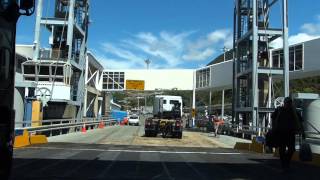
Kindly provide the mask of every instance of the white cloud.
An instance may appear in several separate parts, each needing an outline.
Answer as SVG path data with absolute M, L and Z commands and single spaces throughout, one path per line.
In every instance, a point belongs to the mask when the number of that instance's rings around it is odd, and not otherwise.
M 154 34 L 150 32 L 141 32 L 131 36 L 131 37 L 123 39 L 116 43 L 112 43 L 108 42 L 101 44 L 101 51 L 99 56 L 107 68 L 145 68 L 144 59 L 148 58 L 152 59 L 151 68 L 175 68 L 180 67 L 189 62 L 198 62 L 209 61 L 217 55 L 216 53 L 220 51 L 223 46 L 232 47 L 232 32 L 228 29 L 219 29 L 194 39 L 196 32 L 194 31 L 188 31 L 177 33 L 163 31 L 158 34 Z
M 207 59 L 212 56 L 215 52 L 213 49 L 209 48 L 208 48 L 203 51 L 195 50 L 191 50 L 189 53 L 182 56 L 182 59 L 192 61 L 201 61 L 205 59 Z
M 301 26 L 301 32 L 297 34 L 291 35 L 288 39 L 289 45 L 295 44 L 307 41 L 318 38 L 320 37 L 320 15 L 318 15 L 316 19 L 317 19 L 315 23 L 306 23 Z M 282 38 L 279 38 L 272 42 L 271 46 L 275 48 L 281 48 L 283 47 L 282 42 Z
M 213 43 L 217 43 L 217 42 L 225 40 L 231 33 L 232 32 L 228 29 L 220 29 L 222 30 L 217 30 L 213 32 L 209 33 L 207 37 L 209 41 Z
M 293 44 L 301 43 L 302 42 L 307 41 L 318 38 L 320 36 L 318 35 L 312 35 L 305 33 L 300 33 L 289 37 L 289 41 L 288 39 L 290 45 Z
M 307 23 L 305 24 L 301 27 L 302 31 L 307 33 L 310 34 L 320 34 L 320 22 L 319 24 Z
M 106 43 L 102 44 L 102 45 L 104 52 L 113 54 L 121 58 L 126 59 L 130 59 L 132 61 L 139 60 L 140 58 L 136 56 L 136 55 L 131 52 L 127 50 L 126 50 L 116 47 L 113 45 L 109 43 Z
M 103 66 L 108 69 L 128 69 L 136 67 L 132 62 L 128 62 L 115 59 L 103 58 L 99 58 L 99 60 L 101 60 Z

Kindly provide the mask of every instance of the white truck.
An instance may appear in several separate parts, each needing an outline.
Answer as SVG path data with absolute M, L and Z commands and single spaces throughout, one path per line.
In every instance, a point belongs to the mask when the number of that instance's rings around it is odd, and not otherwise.
M 182 138 L 182 135 L 183 125 L 181 117 L 182 113 L 182 98 L 183 97 L 179 96 L 159 95 L 155 96 L 155 97 L 153 109 L 153 117 L 145 120 L 145 135 L 148 136 L 157 136 L 158 133 L 161 132 L 162 136 L 165 137 L 170 134 L 171 136 L 179 138 Z
M 177 96 L 161 95 L 156 95 L 155 98 L 153 108 L 153 115 L 155 116 L 159 116 L 161 113 L 164 114 L 167 112 L 171 112 L 173 107 L 177 104 L 180 104 L 180 115 L 182 115 L 182 98 L 181 96 Z

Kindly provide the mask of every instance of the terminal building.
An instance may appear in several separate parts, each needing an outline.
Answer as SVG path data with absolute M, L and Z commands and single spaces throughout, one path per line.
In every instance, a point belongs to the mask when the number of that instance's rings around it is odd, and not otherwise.
M 128 83 L 132 81 L 139 81 L 144 85 L 140 90 L 148 91 L 171 90 L 193 90 L 193 75 L 194 69 L 148 69 L 126 70 L 111 70 L 105 69 L 103 73 L 103 85 L 102 87 L 103 91 L 117 91 L 132 90 L 132 88 L 128 87 Z
M 291 45 L 289 49 L 289 62 L 290 78 L 291 80 L 312 77 L 320 76 L 320 54 L 319 50 L 320 44 L 320 38 L 308 41 L 297 44 Z M 218 57 L 211 62 L 205 67 L 196 70 L 196 81 L 197 79 L 196 88 L 197 90 L 206 89 L 210 89 L 213 91 L 219 91 L 223 89 L 232 89 L 232 83 L 233 79 L 232 70 L 233 66 L 232 51 L 228 52 L 227 53 L 225 62 L 223 59 L 223 54 Z M 273 49 L 269 52 L 270 54 L 271 62 L 279 68 L 283 66 L 283 54 L 282 49 Z
M 233 86 L 233 52 L 230 50 L 216 58 L 205 67 L 196 70 L 196 93 L 210 93 L 209 98 L 206 105 L 209 109 L 210 112 L 231 116 L 232 108 L 232 98 L 228 97 L 230 101 L 224 102 L 226 97 L 224 95 L 226 91 L 232 92 Z M 309 41 L 293 44 L 289 48 L 289 67 L 290 89 L 290 93 L 306 92 L 320 94 L 320 54 L 319 50 L 320 44 L 320 37 Z M 281 86 L 283 61 L 283 51 L 280 47 L 279 49 L 272 49 L 269 51 L 270 63 L 272 63 L 272 67 L 279 67 L 279 73 L 271 76 L 274 80 L 270 85 L 272 93 L 272 96 L 268 97 L 268 89 L 258 89 L 264 92 L 266 98 L 259 98 L 260 103 L 270 103 L 271 108 L 275 108 L 278 98 L 282 96 L 280 91 L 282 90 Z M 219 95 L 219 104 L 210 103 L 218 96 L 213 96 L 214 93 Z M 228 111 L 228 113 L 224 113 L 224 111 Z M 195 108 L 201 108 L 200 106 Z
M 57 118 L 73 118 L 77 117 L 77 110 L 83 105 L 81 112 L 82 117 L 98 117 L 105 114 L 106 108 L 113 106 L 119 109 L 119 105 L 115 104 L 108 96 L 111 92 L 120 91 L 133 91 L 132 87 L 128 87 L 128 82 L 137 81 L 144 84 L 141 90 L 146 91 L 179 90 L 195 90 L 196 94 L 202 91 L 207 91 L 210 93 L 220 92 L 228 90 L 232 90 L 233 80 L 233 59 L 232 51 L 220 55 L 206 66 L 198 69 L 148 69 L 126 70 L 118 70 L 106 69 L 99 63 L 99 59 L 95 58 L 94 54 L 90 52 L 86 52 L 83 69 L 84 77 L 84 85 L 82 90 L 77 87 L 79 92 L 83 92 L 82 100 L 77 102 L 75 94 L 72 90 L 75 86 L 73 78 L 69 79 L 65 66 L 66 63 L 58 64 L 55 84 L 52 99 L 48 102 L 48 106 L 43 108 L 42 119 Z M 37 88 L 46 86 L 50 90 L 52 77 L 56 64 L 48 64 L 48 61 L 41 61 L 36 62 L 32 60 L 34 56 L 34 45 L 17 45 L 17 49 L 16 100 L 17 122 L 21 122 L 23 118 L 26 118 L 26 104 L 28 99 L 36 100 L 40 96 L 36 92 Z M 320 44 L 320 38 L 292 45 L 291 44 L 289 53 L 290 65 L 290 79 L 319 78 L 320 74 L 320 54 L 319 50 Z M 280 67 L 283 65 L 282 49 L 272 49 L 270 52 L 270 59 L 275 66 Z M 230 104 L 211 104 L 215 108 L 220 111 L 225 107 L 231 109 Z M 39 77 L 35 76 L 40 63 L 41 65 Z M 71 65 L 71 69 L 79 69 L 75 66 Z M 273 101 L 278 97 L 275 97 L 271 100 Z M 32 74 L 30 68 L 33 67 Z M 59 67 L 62 68 L 60 72 Z

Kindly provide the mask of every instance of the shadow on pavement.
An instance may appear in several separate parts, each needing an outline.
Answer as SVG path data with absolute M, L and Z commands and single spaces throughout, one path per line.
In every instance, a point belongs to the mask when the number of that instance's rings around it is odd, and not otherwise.
M 48 180 L 55 179 L 113 179 L 121 180 L 128 179 L 135 179 L 148 180 L 153 179 L 157 180 L 170 179 L 180 180 L 207 179 L 292 179 L 319 179 L 319 168 L 313 166 L 303 165 L 295 163 L 290 171 L 284 172 L 277 168 L 279 164 L 277 160 L 270 160 L 252 159 L 258 163 L 242 163 L 238 164 L 218 163 L 204 163 L 182 162 L 160 162 L 132 161 L 106 161 L 97 159 L 91 160 L 59 159 L 28 159 L 16 158 L 14 161 L 14 166 L 12 179 L 44 179 Z

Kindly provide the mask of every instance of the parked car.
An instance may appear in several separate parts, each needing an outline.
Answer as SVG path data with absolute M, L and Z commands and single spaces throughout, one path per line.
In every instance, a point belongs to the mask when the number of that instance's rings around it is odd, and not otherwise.
M 134 125 L 139 126 L 139 119 L 140 119 L 138 115 L 132 115 L 130 116 L 129 117 L 129 121 L 128 119 L 129 125 Z

